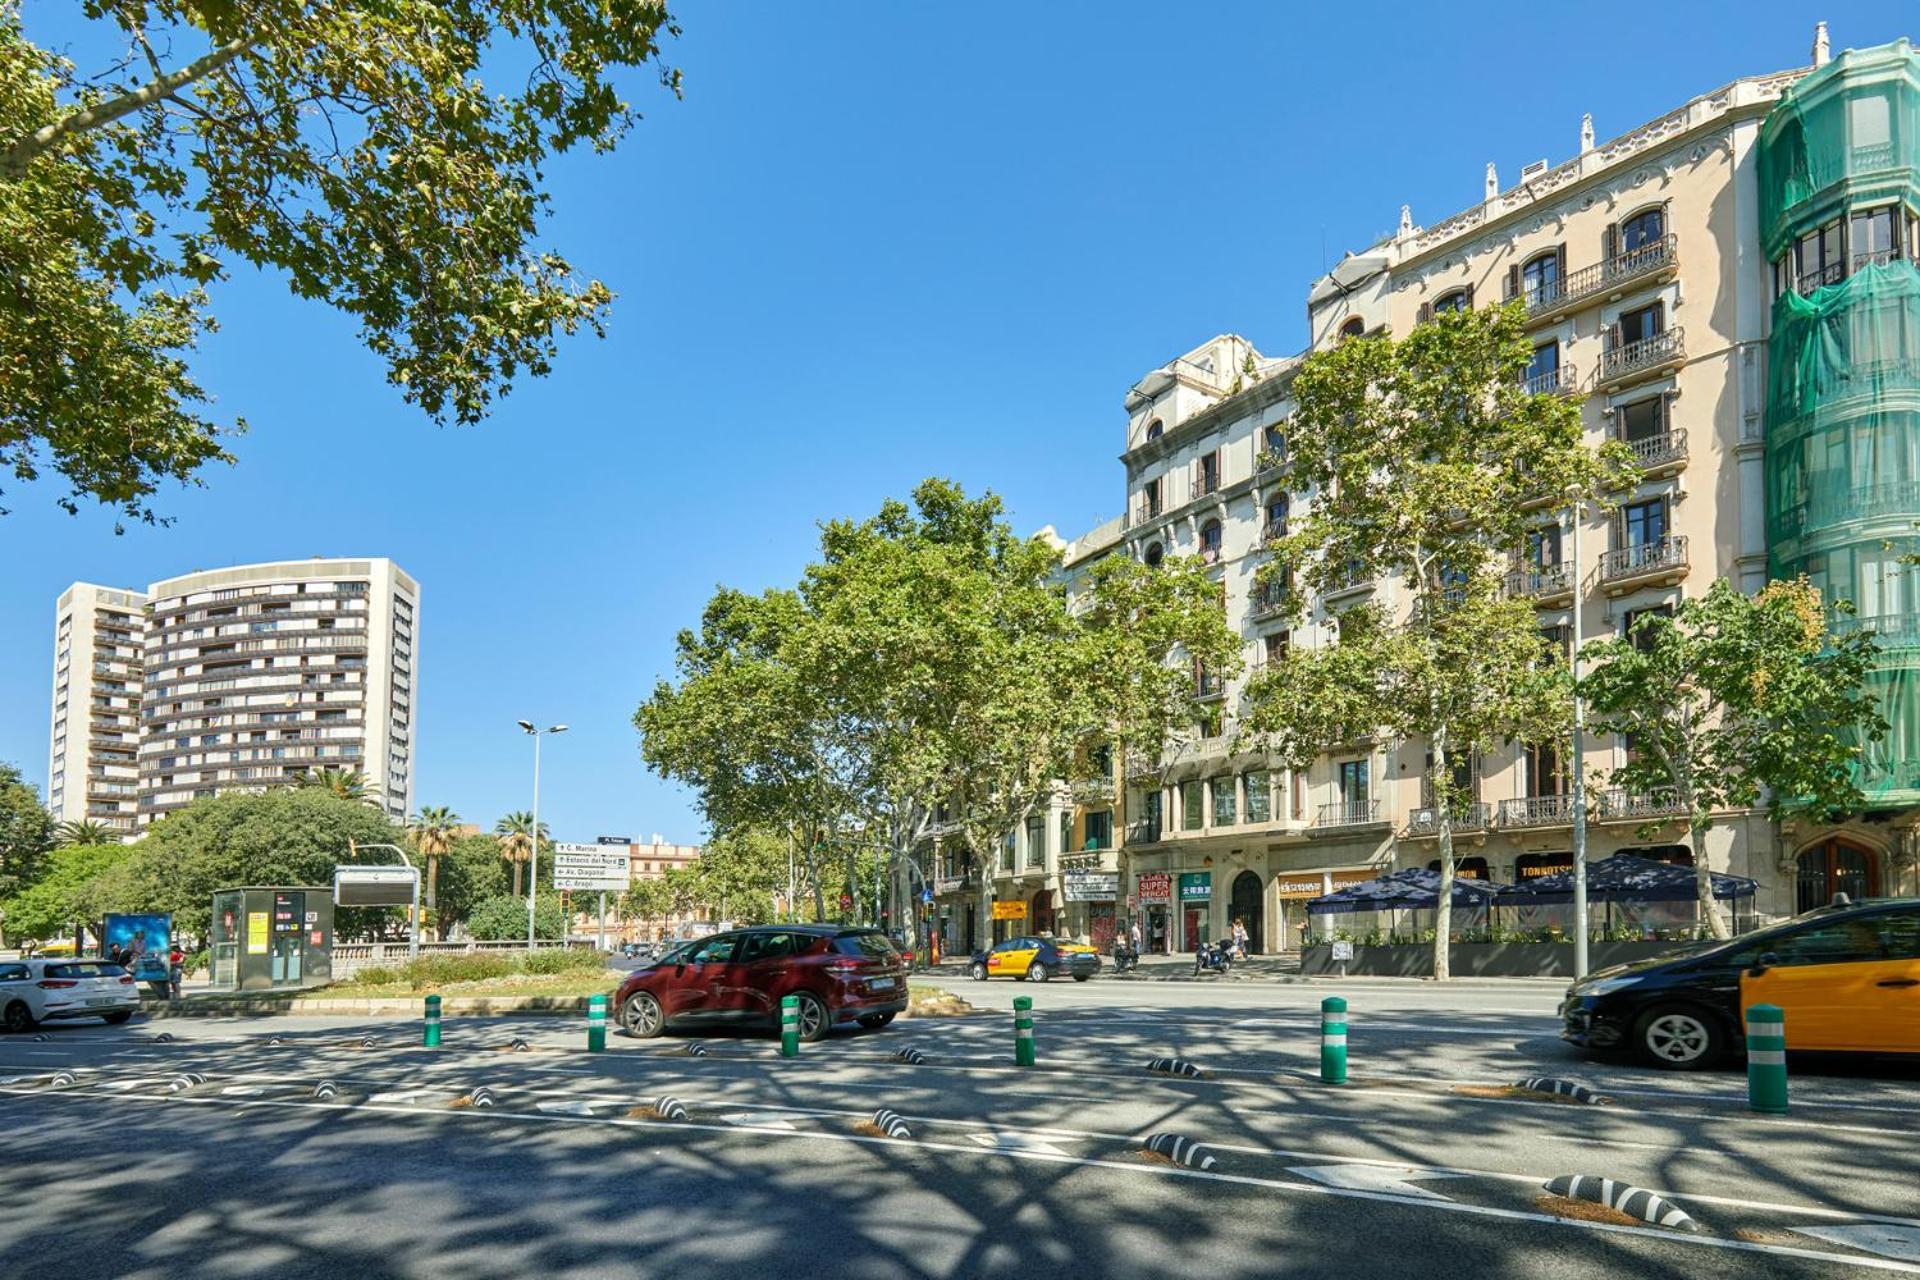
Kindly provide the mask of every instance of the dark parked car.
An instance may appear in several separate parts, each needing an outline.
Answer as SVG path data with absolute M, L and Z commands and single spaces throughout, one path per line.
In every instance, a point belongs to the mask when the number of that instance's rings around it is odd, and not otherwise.
M 855 1023 L 873 1030 L 884 1026 L 908 1005 L 907 968 L 903 957 L 880 930 L 823 925 L 757 926 L 679 944 L 629 974 L 617 991 L 615 1006 L 621 1024 L 631 1035 L 649 1039 L 671 1026 L 740 1022 L 778 1030 L 782 997 L 797 996 L 801 1039 L 816 1041 L 834 1026 Z
M 1678 1069 L 1702 1068 L 1743 1046 L 1743 1011 L 1759 1003 L 1782 1008 L 1788 1050 L 1920 1054 L 1920 901 L 1906 900 L 1824 908 L 1727 942 L 1697 945 L 1674 954 L 1602 970 L 1571 986 L 1561 1008 L 1564 1039 L 1588 1049 L 1630 1049 L 1659 1066 Z

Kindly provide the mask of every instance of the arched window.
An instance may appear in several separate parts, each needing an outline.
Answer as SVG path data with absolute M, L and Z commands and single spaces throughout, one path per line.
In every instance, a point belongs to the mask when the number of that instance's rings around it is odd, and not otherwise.
M 1850 842 L 1838 839 L 1829 839 L 1802 850 L 1797 857 L 1797 911 L 1803 912 L 1831 904 L 1836 894 L 1844 893 L 1855 901 L 1878 894 L 1879 890 L 1877 859 L 1867 850 Z
M 1339 338 L 1344 341 L 1349 338 L 1361 336 L 1365 333 L 1366 326 L 1362 317 L 1354 316 L 1347 319 L 1341 326 L 1339 330 Z
M 1521 270 L 1522 297 L 1530 308 L 1550 303 L 1559 297 L 1561 292 L 1561 258 L 1557 249 L 1536 256 L 1525 263 Z
M 1649 247 L 1662 239 L 1665 234 L 1664 206 L 1654 206 L 1637 213 L 1620 224 L 1620 236 L 1619 251 L 1623 254 L 1631 254 Z
M 1454 311 L 1463 311 L 1468 309 L 1470 305 L 1469 291 L 1465 289 L 1456 289 L 1439 297 L 1433 304 L 1432 309 L 1435 314 Z
M 1145 564 L 1152 569 L 1160 566 L 1164 557 L 1164 553 L 1162 545 L 1156 542 L 1148 546 L 1145 552 L 1144 559 Z
M 1200 552 L 1203 560 L 1209 564 L 1217 563 L 1221 559 L 1223 532 L 1221 523 L 1216 519 L 1210 519 L 1202 527 L 1200 534 Z
M 1145 437 L 1147 441 L 1152 441 L 1161 437 L 1164 431 L 1162 420 L 1154 419 L 1148 424 Z

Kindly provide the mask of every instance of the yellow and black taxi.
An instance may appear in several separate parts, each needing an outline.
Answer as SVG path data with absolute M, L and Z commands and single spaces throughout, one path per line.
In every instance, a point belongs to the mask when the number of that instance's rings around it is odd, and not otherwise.
M 1781 1008 L 1789 1051 L 1920 1054 L 1920 898 L 1829 906 L 1727 942 L 1695 945 L 1677 953 L 1598 971 L 1570 987 L 1561 1009 L 1563 1039 L 1591 1050 L 1627 1049 L 1666 1069 L 1693 1069 L 1706 1066 L 1743 1047 L 1743 1011 L 1759 1003 Z
M 992 977 L 1011 977 L 1043 982 L 1056 977 L 1070 977 L 1077 981 L 1085 981 L 1093 977 L 1101 967 L 1101 958 L 1092 946 L 1036 936 L 1019 936 L 996 943 L 987 951 L 974 953 L 968 971 L 973 979 L 983 981 Z

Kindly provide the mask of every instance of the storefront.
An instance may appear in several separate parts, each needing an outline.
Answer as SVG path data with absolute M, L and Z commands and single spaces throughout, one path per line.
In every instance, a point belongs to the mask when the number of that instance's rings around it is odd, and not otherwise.
M 1043 888 L 1032 894 L 1030 901 L 1030 932 L 1035 935 L 1048 936 L 1057 934 L 1059 923 L 1054 901 L 1054 891 Z
M 1138 908 L 1142 916 L 1143 949 L 1149 954 L 1167 954 L 1171 946 L 1171 907 L 1173 888 L 1172 874 L 1165 872 L 1142 872 L 1135 879 Z
M 992 941 L 997 942 L 1031 932 L 1028 927 L 1028 903 L 1021 900 L 997 900 L 992 903 Z
M 1207 871 L 1178 874 L 1177 881 L 1180 917 L 1180 929 L 1178 945 L 1182 950 L 1191 951 L 1209 943 L 1211 935 L 1212 872 Z
M 1377 873 L 1371 869 L 1348 869 L 1337 871 L 1305 871 L 1280 873 L 1274 880 L 1279 917 L 1275 939 L 1276 948 L 1285 951 L 1298 950 L 1310 928 L 1306 902 L 1344 887 L 1372 880 Z
M 1075 938 L 1083 937 L 1098 950 L 1105 952 L 1111 949 L 1117 926 L 1117 902 L 1119 894 L 1119 874 L 1111 871 L 1072 870 L 1062 873 L 1062 893 L 1066 903 L 1069 930 Z

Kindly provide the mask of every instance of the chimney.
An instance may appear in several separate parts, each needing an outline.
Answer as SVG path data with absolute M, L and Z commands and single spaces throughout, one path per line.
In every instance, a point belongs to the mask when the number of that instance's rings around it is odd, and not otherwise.
M 1594 131 L 1591 113 L 1585 113 L 1583 117 L 1580 130 L 1580 151 L 1583 155 L 1594 149 Z
M 1499 194 L 1499 186 L 1495 163 L 1489 162 L 1486 167 L 1485 180 L 1485 198 L 1490 201 Z
M 1817 22 L 1812 48 L 1812 64 L 1817 68 L 1826 65 L 1830 60 L 1830 45 L 1827 24 L 1824 20 Z

